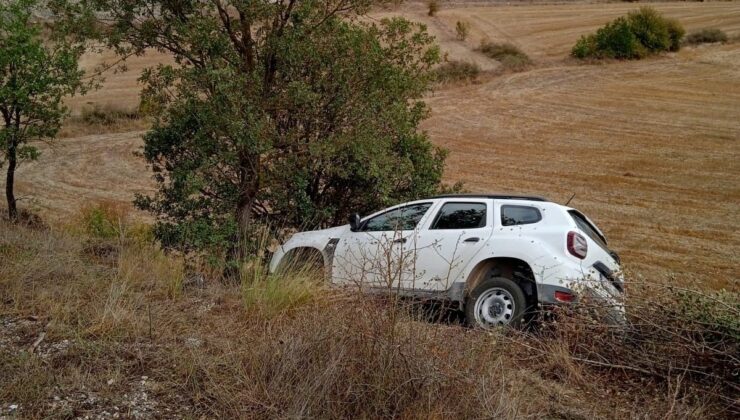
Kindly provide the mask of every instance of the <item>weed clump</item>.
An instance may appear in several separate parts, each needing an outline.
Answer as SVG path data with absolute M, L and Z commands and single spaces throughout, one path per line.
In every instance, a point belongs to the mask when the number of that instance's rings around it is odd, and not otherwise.
M 712 29 L 706 28 L 691 33 L 687 36 L 685 42 L 688 44 L 694 45 L 706 43 L 728 42 L 728 37 L 726 33 L 720 29 Z
M 465 41 L 467 38 L 469 34 L 470 30 L 470 23 L 466 21 L 458 21 L 457 20 L 455 29 L 456 31 L 456 36 L 459 41 Z
M 85 124 L 96 125 L 111 126 L 123 120 L 129 120 L 131 121 L 140 119 L 143 117 L 137 109 L 129 109 L 117 108 L 109 106 L 94 106 L 96 107 L 85 109 L 82 112 L 80 118 Z
M 428 16 L 432 17 L 436 15 L 440 8 L 439 1 L 437 0 L 429 0 L 427 3 L 428 12 Z
M 93 204 L 87 205 L 81 208 L 77 217 L 76 227 L 82 230 L 89 237 L 101 239 L 112 239 L 124 236 L 124 232 L 129 222 L 129 215 L 127 209 L 123 206 L 117 203 L 104 201 Z
M 643 7 L 638 10 L 631 12 L 626 16 L 620 17 L 608 23 L 594 34 L 582 36 L 571 50 L 571 55 L 579 59 L 591 58 L 640 59 L 652 54 L 668 51 L 679 51 L 685 31 L 678 21 L 666 18 L 654 9 L 650 7 Z
M 444 84 L 465 81 L 474 81 L 479 75 L 481 70 L 477 63 L 466 61 L 451 60 L 443 63 L 434 70 L 434 76 L 437 83 Z
M 518 47 L 510 43 L 495 43 L 488 40 L 483 40 L 477 50 L 488 57 L 495 60 L 499 61 L 505 69 L 513 71 L 520 71 L 524 70 L 532 64 L 531 59 Z
M 143 113 L 137 108 L 132 108 L 109 105 L 99 105 L 97 104 L 91 107 L 86 107 L 81 110 L 80 114 L 69 117 L 65 122 L 59 134 L 59 137 L 73 137 L 91 134 L 107 134 L 116 132 L 120 132 L 140 130 L 147 128 L 150 123 Z

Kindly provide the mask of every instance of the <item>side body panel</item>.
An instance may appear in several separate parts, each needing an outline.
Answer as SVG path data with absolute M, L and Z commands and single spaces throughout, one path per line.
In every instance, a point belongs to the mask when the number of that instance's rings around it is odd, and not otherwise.
M 420 228 L 426 224 L 435 205 L 435 200 L 421 200 L 395 206 L 373 214 L 364 218 L 362 223 L 396 209 L 424 203 L 431 204 L 414 229 L 381 231 L 363 231 L 353 232 L 349 230 L 343 233 L 337 242 L 332 260 L 331 273 L 331 282 L 338 284 L 354 284 L 362 287 L 379 288 L 400 288 L 402 279 L 413 275 L 416 265 L 416 254 L 408 251 L 413 243 Z
M 402 287 L 408 290 L 422 289 L 426 291 L 436 292 L 449 290 L 454 283 L 466 280 L 462 275 L 478 253 L 488 246 L 493 228 L 493 199 L 466 199 L 456 198 L 440 200 L 436 204 L 426 222 L 418 231 L 414 241 L 406 244 L 406 252 L 414 254 L 416 263 L 413 275 L 405 278 Z M 432 229 L 434 220 L 446 203 L 457 204 L 481 204 L 486 205 L 485 226 L 462 229 Z

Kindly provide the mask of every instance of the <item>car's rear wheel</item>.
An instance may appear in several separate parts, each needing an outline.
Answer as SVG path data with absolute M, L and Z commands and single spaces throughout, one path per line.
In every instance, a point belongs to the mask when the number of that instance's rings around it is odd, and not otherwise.
M 469 325 L 488 329 L 497 327 L 510 326 L 515 328 L 520 326 L 526 312 L 526 298 L 520 287 L 513 281 L 504 277 L 491 277 L 484 280 L 473 289 L 466 299 L 465 310 L 466 320 Z

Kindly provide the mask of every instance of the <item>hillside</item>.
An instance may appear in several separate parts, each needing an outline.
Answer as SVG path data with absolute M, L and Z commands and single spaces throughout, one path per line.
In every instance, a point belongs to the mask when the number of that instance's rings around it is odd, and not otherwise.
M 20 165 L 15 182 L 21 208 L 41 216 L 29 224 L 12 224 L 0 217 L 0 420 L 20 418 L 523 418 L 611 419 L 634 418 L 737 418 L 740 411 L 740 276 L 740 9 L 740 2 L 651 2 L 658 10 L 681 21 L 688 31 L 719 27 L 730 36 L 729 42 L 695 46 L 637 61 L 580 62 L 567 56 L 576 39 L 640 5 L 629 3 L 464 1 L 444 2 L 435 17 L 428 16 L 426 2 L 413 2 L 371 11 L 368 21 L 399 15 L 427 24 L 448 60 L 474 61 L 482 71 L 473 81 L 438 84 L 425 98 L 431 113 L 421 126 L 436 144 L 449 150 L 444 182 L 463 182 L 471 192 L 508 192 L 541 195 L 583 210 L 602 228 L 626 270 L 626 325 L 605 325 L 603 309 L 584 296 L 579 305 L 546 309 L 523 329 L 482 330 L 463 326 L 460 312 L 434 303 L 399 299 L 393 292 L 365 295 L 352 288 L 329 287 L 321 274 L 309 269 L 292 275 L 270 274 L 259 256 L 245 263 L 239 276 L 224 278 L 224 269 L 177 253 L 165 253 L 153 238 L 150 216 L 132 208 L 133 195 L 153 191 L 152 173 L 138 154 L 150 122 L 138 113 L 140 71 L 170 58 L 155 51 L 128 59 L 126 71 L 108 71 L 102 89 L 68 100 L 72 113 L 54 144 L 41 146 L 41 160 Z M 523 71 L 515 72 L 475 50 L 482 40 L 513 43 L 533 60 Z M 83 63 L 87 70 L 116 60 L 112 52 L 85 55 Z M 463 41 L 456 39 L 456 22 L 469 22 L 471 34 Z
M 498 64 L 474 51 L 480 38 L 512 41 L 535 59 L 535 68 L 519 74 L 483 75 L 476 84 L 441 88 L 427 97 L 433 113 L 423 125 L 434 142 L 451 150 L 446 173 L 447 182 L 464 181 L 470 190 L 537 193 L 563 203 L 575 192 L 573 203 L 598 222 L 621 254 L 633 276 L 651 278 L 677 277 L 680 282 L 737 290 L 740 286 L 735 271 L 740 253 L 739 217 L 735 206 L 740 198 L 740 148 L 740 43 L 683 48 L 679 53 L 637 62 L 582 65 L 566 57 L 570 47 L 579 36 L 635 7 L 627 3 L 473 7 L 463 4 L 443 8 L 434 19 L 427 16 L 424 4 L 413 3 L 371 15 L 372 19 L 398 14 L 427 23 L 449 57 L 488 63 L 483 68 L 495 69 Z M 24 164 L 19 171 L 18 190 L 30 207 L 53 219 L 74 213 L 82 204 L 102 200 L 128 203 L 135 192 L 147 192 L 152 185 L 144 164 L 133 153 L 139 148 L 142 124 L 137 122 L 119 127 L 95 127 L 104 134 L 78 135 L 92 130 L 73 121 L 62 141 L 38 163 Z M 130 59 L 127 72 L 109 74 L 102 90 L 69 101 L 76 115 L 95 107 L 130 110 L 138 103 L 137 77 L 142 68 L 167 58 L 155 53 Z M 731 2 L 709 3 L 659 3 L 655 6 L 667 15 L 681 19 L 689 31 L 709 26 L 724 29 L 731 37 L 740 35 L 740 4 Z M 471 22 L 471 37 L 463 43 L 454 38 L 454 23 L 460 18 Z M 87 57 L 89 68 L 113 56 Z

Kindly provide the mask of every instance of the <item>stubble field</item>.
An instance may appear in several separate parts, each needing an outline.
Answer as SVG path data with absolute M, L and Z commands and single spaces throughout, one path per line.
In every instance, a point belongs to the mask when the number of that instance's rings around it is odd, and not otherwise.
M 562 203 L 575 193 L 572 203 L 592 217 L 606 233 L 634 279 L 668 279 L 737 291 L 740 285 L 736 271 L 740 257 L 740 158 L 740 43 L 685 48 L 681 52 L 637 62 L 580 64 L 566 57 L 577 37 L 638 6 L 630 4 L 594 4 L 507 6 L 443 7 L 436 17 L 428 18 L 424 4 L 412 3 L 397 9 L 373 13 L 374 19 L 397 13 L 426 23 L 450 58 L 477 61 L 484 70 L 495 70 L 498 64 L 473 51 L 482 38 L 515 43 L 534 59 L 535 67 L 522 73 L 484 74 L 477 83 L 439 88 L 428 96 L 432 116 L 422 125 L 435 143 L 451 150 L 446 173 L 447 182 L 463 181 L 473 192 L 494 191 L 541 194 Z M 66 217 L 88 202 L 103 200 L 129 203 L 135 193 L 153 188 L 146 166 L 134 153 L 141 146 L 141 127 L 134 124 L 95 134 L 69 126 L 52 151 L 45 147 L 40 162 L 21 165 L 17 179 L 23 206 L 35 209 L 51 220 Z M 134 110 L 138 96 L 138 71 L 165 58 L 154 53 L 131 60 L 128 72 L 108 75 L 103 89 L 69 102 L 75 115 L 95 106 Z M 658 3 L 652 5 L 668 16 L 678 18 L 689 31 L 706 27 L 721 28 L 732 37 L 740 36 L 740 4 L 729 2 L 710 3 Z M 471 23 L 471 36 L 464 42 L 455 40 L 454 25 L 460 19 Z M 89 56 L 85 65 L 92 67 L 103 59 Z

